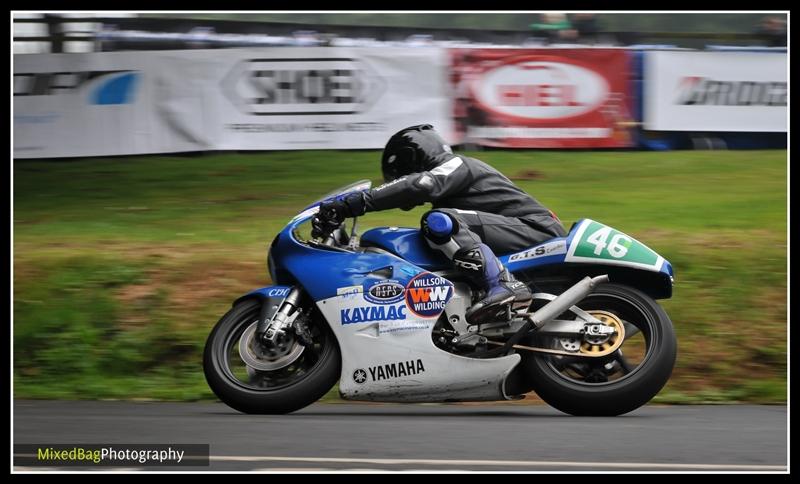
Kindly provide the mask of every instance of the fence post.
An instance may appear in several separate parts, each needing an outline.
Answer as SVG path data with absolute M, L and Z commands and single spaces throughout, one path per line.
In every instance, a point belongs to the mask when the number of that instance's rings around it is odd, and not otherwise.
M 63 37 L 63 24 L 60 16 L 51 14 L 45 14 L 44 19 L 48 29 L 48 35 L 51 40 L 51 53 L 62 53 L 64 44 Z

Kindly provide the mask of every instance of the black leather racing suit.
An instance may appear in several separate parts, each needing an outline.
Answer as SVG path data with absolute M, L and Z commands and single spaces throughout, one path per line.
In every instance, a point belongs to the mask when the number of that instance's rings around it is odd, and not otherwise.
M 366 212 L 398 208 L 409 209 L 428 202 L 432 202 L 434 211 L 445 212 L 458 223 L 459 229 L 452 239 L 461 247 L 468 247 L 482 241 L 497 254 L 506 254 L 522 250 L 552 238 L 566 235 L 566 231 L 554 214 L 529 195 L 514 185 L 508 178 L 492 167 L 477 159 L 443 152 L 431 162 L 427 171 L 410 174 L 365 192 L 364 197 Z

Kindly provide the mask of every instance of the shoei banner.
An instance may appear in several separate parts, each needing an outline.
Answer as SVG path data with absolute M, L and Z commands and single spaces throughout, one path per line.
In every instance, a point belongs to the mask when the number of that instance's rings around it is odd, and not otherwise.
M 644 123 L 647 130 L 680 131 L 701 131 L 786 132 L 788 87 L 787 54 L 779 52 L 701 52 L 659 51 L 645 53 L 644 76 Z
M 450 49 L 451 63 L 450 81 L 455 94 L 454 105 L 455 127 L 459 143 L 473 143 L 490 146 L 524 148 L 596 148 L 627 147 L 633 145 L 630 130 L 632 125 L 629 82 L 630 60 L 628 52 L 620 49 L 555 49 Z
M 225 51 L 224 64 L 218 84 L 221 139 L 218 149 L 335 149 L 382 148 L 393 133 L 410 125 L 428 123 L 445 133 L 451 132 L 450 101 L 447 93 L 446 76 L 447 59 L 445 50 L 436 48 L 415 49 L 390 47 L 374 48 L 321 48 L 234 49 Z M 219 59 L 219 50 L 208 54 Z

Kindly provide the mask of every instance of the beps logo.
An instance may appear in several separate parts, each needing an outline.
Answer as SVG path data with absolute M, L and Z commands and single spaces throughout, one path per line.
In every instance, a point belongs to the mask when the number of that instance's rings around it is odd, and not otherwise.
M 365 285 L 363 294 L 365 300 L 375 304 L 390 304 L 398 302 L 403 299 L 405 287 L 397 281 L 393 280 L 388 281 L 378 281 L 369 286 Z
M 385 88 L 385 83 L 369 65 L 359 59 L 343 58 L 314 58 L 310 59 L 272 58 L 268 59 L 249 59 L 238 62 L 221 82 L 222 91 L 228 99 L 242 111 L 251 115 L 323 115 L 352 114 L 364 111 L 379 98 Z
M 553 120 L 574 117 L 593 111 L 606 101 L 610 93 L 609 84 L 603 76 L 586 67 L 573 63 L 568 60 L 550 57 L 528 57 L 514 59 L 486 71 L 472 85 L 473 97 L 489 110 L 505 115 L 528 120 Z

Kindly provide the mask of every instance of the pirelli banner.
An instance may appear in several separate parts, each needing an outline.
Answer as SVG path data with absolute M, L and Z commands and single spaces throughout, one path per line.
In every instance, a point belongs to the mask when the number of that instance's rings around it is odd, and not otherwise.
M 629 77 L 631 60 L 629 53 L 621 48 L 548 49 L 452 49 L 450 80 L 454 96 L 454 117 L 457 142 L 502 147 L 537 148 L 610 148 L 631 146 L 633 125 Z
M 121 155 L 206 150 L 253 150 L 382 148 L 391 134 L 406 126 L 430 122 L 446 134 L 452 131 L 450 98 L 446 81 L 447 55 L 444 49 L 372 48 L 264 48 L 70 54 L 38 54 L 14 55 L 14 67 L 14 157 L 25 158 Z
M 778 52 L 705 52 L 683 51 L 655 51 L 645 53 L 644 74 L 644 128 L 648 130 L 667 131 L 783 132 L 787 132 L 787 97 L 788 93 L 787 54 Z

